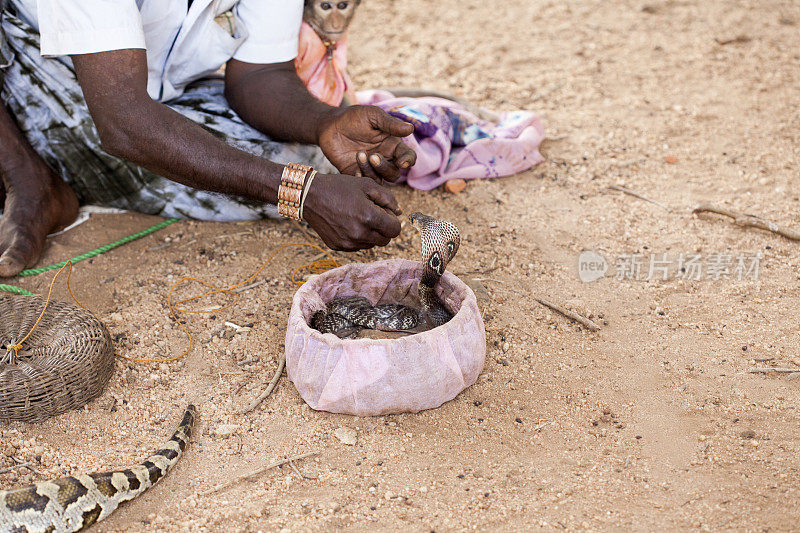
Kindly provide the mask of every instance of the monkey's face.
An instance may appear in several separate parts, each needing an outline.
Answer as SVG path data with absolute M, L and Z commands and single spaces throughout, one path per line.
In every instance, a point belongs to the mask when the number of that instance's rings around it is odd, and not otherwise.
M 323 40 L 334 43 L 343 38 L 361 0 L 306 0 L 305 5 L 304 18 Z

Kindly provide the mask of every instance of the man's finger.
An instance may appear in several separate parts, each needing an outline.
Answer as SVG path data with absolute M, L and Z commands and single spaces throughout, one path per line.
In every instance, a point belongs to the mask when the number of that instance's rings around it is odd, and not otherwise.
M 364 152 L 359 152 L 356 159 L 358 164 L 359 172 L 361 176 L 369 178 L 377 182 L 380 182 L 380 177 L 372 167 L 369 161 L 367 154 Z
M 372 124 L 376 129 L 397 137 L 405 137 L 411 135 L 414 131 L 414 126 L 406 121 L 391 116 L 380 108 L 375 107 L 371 117 Z
M 391 212 L 382 208 L 375 208 L 374 213 L 370 218 L 371 228 L 374 232 L 380 233 L 381 235 L 390 239 L 398 236 L 401 231 L 401 225 L 399 219 Z
M 383 157 L 379 154 L 372 154 L 369 158 L 369 163 L 376 173 L 382 178 L 394 183 L 400 177 L 401 173 L 400 169 L 388 159 Z
M 409 146 L 402 142 L 399 142 L 394 151 L 394 160 L 396 165 L 401 169 L 407 169 L 415 165 L 417 158 L 416 152 Z
M 398 216 L 402 214 L 402 212 L 397 201 L 392 193 L 388 189 L 379 186 L 373 183 L 366 190 L 367 197 L 377 205 L 393 213 Z

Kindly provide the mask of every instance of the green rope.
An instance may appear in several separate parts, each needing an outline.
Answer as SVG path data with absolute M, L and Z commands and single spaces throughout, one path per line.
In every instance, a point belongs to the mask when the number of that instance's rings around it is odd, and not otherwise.
M 27 277 L 58 269 L 62 267 L 71 261 L 74 264 L 97 256 L 123 245 L 139 239 L 156 232 L 180 220 L 177 218 L 171 218 L 144 230 L 100 247 L 93 250 L 77 256 L 69 260 L 60 262 L 44 267 L 24 270 L 17 275 L 20 277 Z M 32 293 L 22 288 L 9 285 L 4 285 L 0 284 L 0 291 L 9 292 L 17 294 L 31 295 Z
M 15 294 L 32 296 L 34 294 L 22 288 L 11 285 L 0 284 L 0 291 L 7 292 Z

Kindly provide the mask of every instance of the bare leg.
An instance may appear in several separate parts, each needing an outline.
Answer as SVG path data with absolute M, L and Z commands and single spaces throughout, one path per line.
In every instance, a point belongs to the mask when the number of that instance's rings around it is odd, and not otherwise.
M 0 277 L 12 276 L 35 263 L 41 255 L 47 235 L 70 224 L 77 217 L 78 201 L 74 193 L 64 181 L 57 177 L 32 148 L 19 130 L 4 106 L 0 104 L 0 176 L 3 185 L 5 200 L 4 214 L 0 222 Z

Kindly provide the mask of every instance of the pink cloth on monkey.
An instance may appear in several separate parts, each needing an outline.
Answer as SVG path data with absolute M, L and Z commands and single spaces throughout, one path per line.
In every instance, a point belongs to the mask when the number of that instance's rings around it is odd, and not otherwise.
M 416 133 L 405 140 L 417 153 L 418 158 L 415 166 L 405 173 L 403 178 L 411 187 L 422 190 L 430 190 L 452 179 L 494 178 L 513 175 L 528 169 L 545 160 L 538 148 L 545 137 L 544 129 L 538 116 L 531 112 L 521 111 L 500 113 L 501 120 L 497 125 L 480 119 L 455 102 L 438 98 L 395 98 L 391 93 L 384 91 L 362 91 L 357 93 L 358 104 L 379 106 L 390 114 L 414 124 Z
M 295 67 L 299 76 L 311 94 L 321 101 L 333 106 L 340 106 L 345 94 L 349 94 L 351 102 L 355 102 L 355 97 L 352 93 L 352 83 L 347 73 L 347 39 L 346 35 L 339 41 L 326 47 L 322 40 L 308 23 L 303 22 L 301 28 L 298 56 L 295 60 Z

